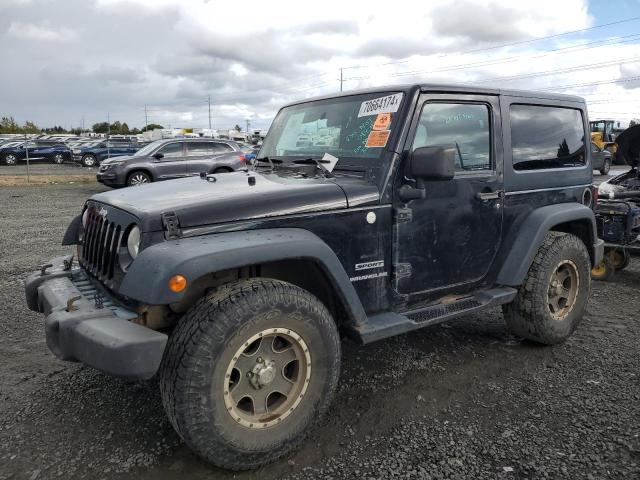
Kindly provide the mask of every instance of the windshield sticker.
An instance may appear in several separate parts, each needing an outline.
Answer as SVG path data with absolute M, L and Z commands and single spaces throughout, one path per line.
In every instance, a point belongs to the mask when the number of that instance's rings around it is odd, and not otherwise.
M 381 113 L 393 113 L 397 111 L 403 97 L 403 93 L 399 93 L 387 96 L 365 101 L 361 104 L 358 116 L 359 117 L 374 115 Z
M 369 133 L 365 147 L 366 146 L 368 148 L 385 147 L 387 143 L 390 134 L 390 130 L 374 130 Z
M 324 164 L 323 165 L 327 171 L 332 172 L 339 159 L 336 157 L 330 154 L 325 152 L 325 153 L 320 161 Z
M 392 114 L 390 113 L 379 113 L 376 117 L 375 122 L 374 120 L 373 130 L 389 130 Z

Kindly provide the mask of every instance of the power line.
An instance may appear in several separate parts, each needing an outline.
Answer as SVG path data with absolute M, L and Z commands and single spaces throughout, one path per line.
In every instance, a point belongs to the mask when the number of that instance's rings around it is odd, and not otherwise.
M 587 87 L 588 86 L 592 86 L 608 84 L 623 83 L 640 80 L 640 76 L 635 76 L 631 77 L 627 77 L 623 78 L 604 81 L 575 84 L 558 86 L 541 89 L 537 90 L 544 91 L 561 90 L 566 89 Z
M 476 53 L 484 51 L 488 51 L 511 46 L 520 45 L 559 37 L 593 30 L 619 24 L 640 20 L 640 17 L 632 17 L 629 18 L 581 29 L 570 31 L 560 33 L 531 39 L 508 43 L 482 48 L 468 50 L 461 52 L 454 52 L 455 55 L 462 55 L 472 53 Z M 410 62 L 410 58 L 407 59 L 371 65 L 358 65 L 343 67 L 344 69 L 361 68 L 369 68 L 377 66 L 393 65 Z M 449 56 L 451 53 L 441 55 L 441 57 Z

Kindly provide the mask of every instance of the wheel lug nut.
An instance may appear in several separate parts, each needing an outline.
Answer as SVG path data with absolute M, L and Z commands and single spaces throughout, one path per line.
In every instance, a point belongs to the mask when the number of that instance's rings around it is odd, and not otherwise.
M 258 357 L 257 360 L 258 363 L 263 363 L 263 361 L 262 357 Z

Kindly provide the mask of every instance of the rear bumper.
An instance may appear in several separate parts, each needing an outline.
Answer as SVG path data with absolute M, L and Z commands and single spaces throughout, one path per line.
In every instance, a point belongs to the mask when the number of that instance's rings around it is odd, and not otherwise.
M 59 257 L 50 262 L 53 266 L 43 275 L 38 271 L 29 276 L 25 283 L 26 300 L 30 309 L 45 314 L 45 329 L 48 348 L 59 358 L 63 360 L 80 362 L 111 375 L 135 379 L 149 379 L 158 371 L 168 336 L 130 321 L 138 315 L 119 306 L 102 291 L 97 290 L 80 267 L 65 270 L 64 261 L 70 257 Z M 95 303 L 96 295 L 103 298 L 102 309 Z M 73 303 L 71 308 L 67 309 L 67 301 L 79 296 Z

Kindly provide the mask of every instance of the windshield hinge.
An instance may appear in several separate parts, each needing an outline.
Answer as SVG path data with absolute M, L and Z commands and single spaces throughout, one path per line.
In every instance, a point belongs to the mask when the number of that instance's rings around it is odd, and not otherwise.
M 163 226 L 165 230 L 165 238 L 168 240 L 182 237 L 178 216 L 175 212 L 165 212 L 161 214 L 162 222 Z
M 408 222 L 412 221 L 412 209 L 408 208 L 399 208 L 395 210 L 395 222 L 397 223 L 401 223 Z
M 394 276 L 396 280 L 402 278 L 411 277 L 412 273 L 412 265 L 409 263 L 393 263 L 394 272 Z

